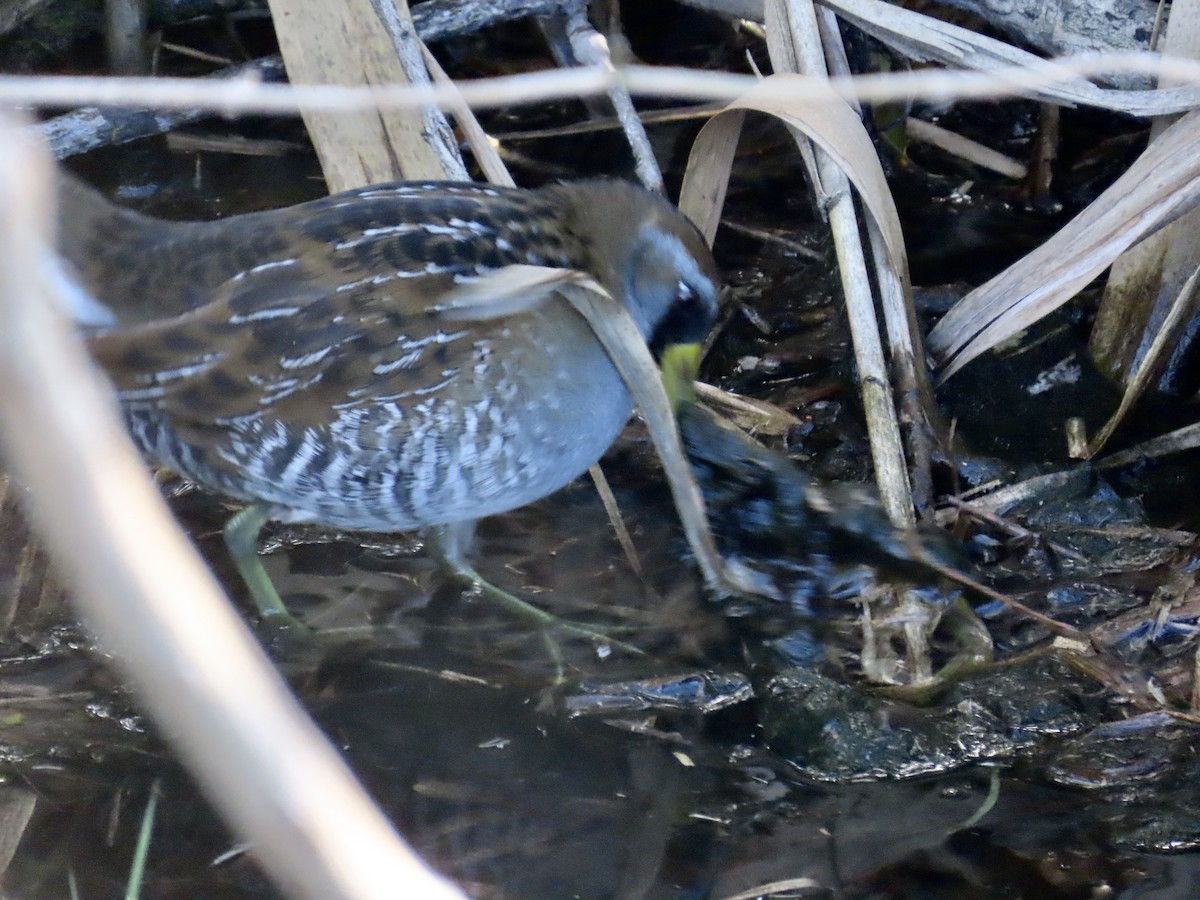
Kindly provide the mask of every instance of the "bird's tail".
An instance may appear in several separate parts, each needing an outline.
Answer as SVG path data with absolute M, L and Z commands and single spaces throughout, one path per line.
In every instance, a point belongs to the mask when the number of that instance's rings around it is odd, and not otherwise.
M 58 199 L 57 248 L 69 271 L 76 275 L 82 286 L 101 297 L 102 273 L 112 270 L 113 257 L 122 252 L 127 236 L 146 232 L 152 220 L 114 204 L 97 191 L 72 174 L 59 168 Z
M 175 255 L 163 252 L 187 225 L 152 218 L 118 206 L 75 176 L 60 169 L 59 184 L 57 251 L 63 263 L 64 277 L 73 282 L 71 313 L 81 325 L 126 324 L 144 321 L 174 312 L 163 297 L 159 282 L 161 273 L 180 262 Z M 98 298 L 89 305 L 83 301 Z

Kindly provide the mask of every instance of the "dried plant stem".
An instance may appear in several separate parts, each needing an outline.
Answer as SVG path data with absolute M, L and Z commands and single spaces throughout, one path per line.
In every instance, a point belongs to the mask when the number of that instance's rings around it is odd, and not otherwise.
M 638 115 L 627 88 L 618 84 L 607 93 L 633 153 L 638 178 L 647 189 L 660 193 L 664 190 L 663 178 L 643 124 Z M 567 35 L 576 58 L 584 65 L 595 66 L 615 73 L 606 40 L 590 25 L 584 5 L 577 2 L 568 14 L 566 24 Z
M 845 297 L 877 483 L 885 509 L 896 526 L 911 527 L 915 522 L 910 484 L 876 314 L 858 220 L 848 177 L 832 158 L 819 147 L 813 147 L 819 179 L 818 194 L 827 209 Z M 771 40 L 772 59 L 777 71 L 792 66 L 808 77 L 821 77 L 827 74 L 815 10 L 810 0 L 783 0 L 784 16 L 776 23 L 768 5 L 768 37 L 774 28 L 788 27 L 794 50 L 779 57 L 779 44 Z M 889 290 L 904 292 L 894 277 L 889 279 Z
M 952 442 L 934 395 L 926 365 L 924 348 L 916 318 L 907 272 L 897 272 L 892 264 L 883 236 L 874 220 L 868 220 L 868 231 L 891 353 L 891 361 L 896 382 L 896 402 L 907 425 L 910 487 L 913 507 L 925 518 L 933 515 L 932 455 L 935 439 L 946 447 Z M 824 5 L 816 9 L 818 27 L 825 60 L 832 75 L 849 78 L 851 71 L 835 13 Z M 848 103 L 861 115 L 861 106 L 852 97 Z
M 1118 408 L 1086 447 L 1086 458 L 1091 458 L 1101 450 L 1140 397 L 1161 372 L 1189 324 L 1200 311 L 1200 268 L 1193 268 L 1192 272 L 1171 304 L 1165 319 L 1160 325 L 1144 355 L 1129 374 L 1127 384 Z
M 445 105 L 445 109 L 453 116 L 486 180 L 492 184 L 509 187 L 514 187 L 515 183 L 491 140 L 468 105 L 459 96 Z M 422 42 L 421 48 L 423 57 L 433 82 L 445 87 L 454 85 L 434 56 Z
M 412 85 L 429 86 L 432 82 L 424 57 L 424 46 L 414 27 L 407 0 L 372 0 L 372 5 L 378 14 L 395 49 L 407 82 Z M 433 103 L 421 107 L 419 111 L 422 123 L 420 134 L 424 142 L 437 158 L 446 179 L 468 181 L 469 176 L 450 125 L 442 109 Z
M 1030 607 L 1013 597 L 995 590 L 954 569 L 948 568 L 933 560 L 926 560 L 925 564 L 933 571 L 950 581 L 963 586 L 983 596 L 1000 603 L 1017 613 L 1037 622 L 1054 634 L 1089 644 L 1087 633 L 1067 624 L 1058 621 Z
M 105 38 L 109 69 L 116 74 L 140 75 L 148 71 L 146 44 L 147 7 L 146 0 L 105 0 Z
M 608 71 L 594 66 L 460 81 L 450 87 L 312 85 L 298 86 L 261 84 L 257 79 L 240 79 L 222 83 L 202 79 L 0 75 L 0 105 L 44 108 L 69 108 L 87 104 L 165 109 L 203 108 L 219 114 L 297 114 L 304 110 L 381 110 L 463 101 L 477 109 L 534 104 L 552 100 L 607 93 L 615 85 L 624 86 L 631 94 L 691 100 L 734 101 L 760 82 L 753 76 L 681 68 L 632 65 Z M 1189 111 L 1198 105 L 1195 88 L 1200 85 L 1200 62 L 1161 57 L 1144 53 L 1110 53 L 1054 60 L 1054 68 L 1013 65 L 987 73 L 928 69 L 804 82 L 791 81 L 778 87 L 780 102 L 825 98 L 831 90 L 841 98 L 880 103 L 921 98 L 931 100 L 987 100 L 1024 95 L 1035 90 L 1052 92 L 1066 80 L 1109 72 L 1137 72 L 1171 76 L 1188 84 L 1191 90 L 1119 92 L 1139 95 L 1136 110 L 1100 97 L 1077 102 L 1103 109 L 1118 109 L 1141 115 Z
M 50 158 L 7 120 L 0 125 L 0 254 L 0 438 L 15 475 L 30 488 L 30 515 L 72 589 L 80 611 L 140 692 L 147 708 L 220 811 L 239 833 L 253 841 L 256 855 L 289 896 L 319 898 L 461 897 L 406 850 L 382 815 L 371 805 L 338 755 L 304 713 L 171 518 L 119 422 L 113 399 L 89 365 L 80 339 L 56 310 L 63 302 L 50 238 L 52 173 Z
M 615 495 L 599 463 L 592 465 L 588 471 L 601 500 L 627 562 L 634 573 L 640 578 L 643 574 L 643 569 L 632 538 L 625 524 Z
M 1200 424 L 1192 424 L 1153 438 L 1114 454 L 1092 462 L 1097 469 L 1104 470 L 1138 463 L 1145 460 L 1195 449 L 1200 446 Z
M 964 160 L 1012 179 L 1021 180 L 1028 175 L 1028 167 L 1019 161 L 970 139 L 924 120 L 910 117 L 906 121 L 905 130 L 909 138 L 937 147 Z

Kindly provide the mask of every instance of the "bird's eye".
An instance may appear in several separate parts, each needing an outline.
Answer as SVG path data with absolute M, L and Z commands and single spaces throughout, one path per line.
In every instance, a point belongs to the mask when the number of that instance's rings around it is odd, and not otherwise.
M 689 304 L 695 302 L 698 298 L 698 293 L 693 287 L 681 279 L 677 284 L 676 302 L 683 304 Z

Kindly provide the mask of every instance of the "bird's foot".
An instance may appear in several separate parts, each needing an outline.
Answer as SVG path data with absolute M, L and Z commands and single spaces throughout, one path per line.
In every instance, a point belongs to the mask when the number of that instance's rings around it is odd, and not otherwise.
M 561 655 L 553 636 L 555 632 L 586 639 L 598 645 L 618 650 L 635 655 L 644 655 L 644 651 L 601 630 L 556 616 L 496 586 L 479 574 L 471 565 L 460 560 L 446 560 L 453 575 L 473 586 L 508 610 L 532 623 L 539 629 L 553 659 L 561 667 Z
M 225 541 L 233 560 L 247 587 L 264 623 L 275 628 L 296 632 L 307 631 L 307 627 L 288 611 L 262 563 L 257 550 L 257 539 L 269 516 L 267 508 L 256 503 L 247 506 L 230 518 L 224 529 Z

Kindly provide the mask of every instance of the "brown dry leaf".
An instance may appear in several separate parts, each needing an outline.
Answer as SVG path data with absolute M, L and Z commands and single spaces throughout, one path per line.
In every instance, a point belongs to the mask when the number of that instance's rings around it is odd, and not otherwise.
M 799 75 L 779 74 L 766 78 L 711 119 L 700 131 L 690 153 L 679 205 L 711 242 L 719 222 L 735 150 L 746 110 L 768 113 L 805 135 L 825 151 L 846 172 L 881 235 L 891 264 L 907 288 L 908 266 L 896 207 L 874 148 L 857 113 L 831 89 L 822 92 L 812 80 Z M 792 84 L 804 92 L 789 93 Z
M 1200 111 L 1183 118 L 1160 136 L 1121 178 L 1046 243 L 961 299 L 929 334 L 928 350 L 943 367 L 943 381 L 975 358 L 1058 308 L 1110 265 L 1126 249 L 1192 208 L 1200 199 Z

